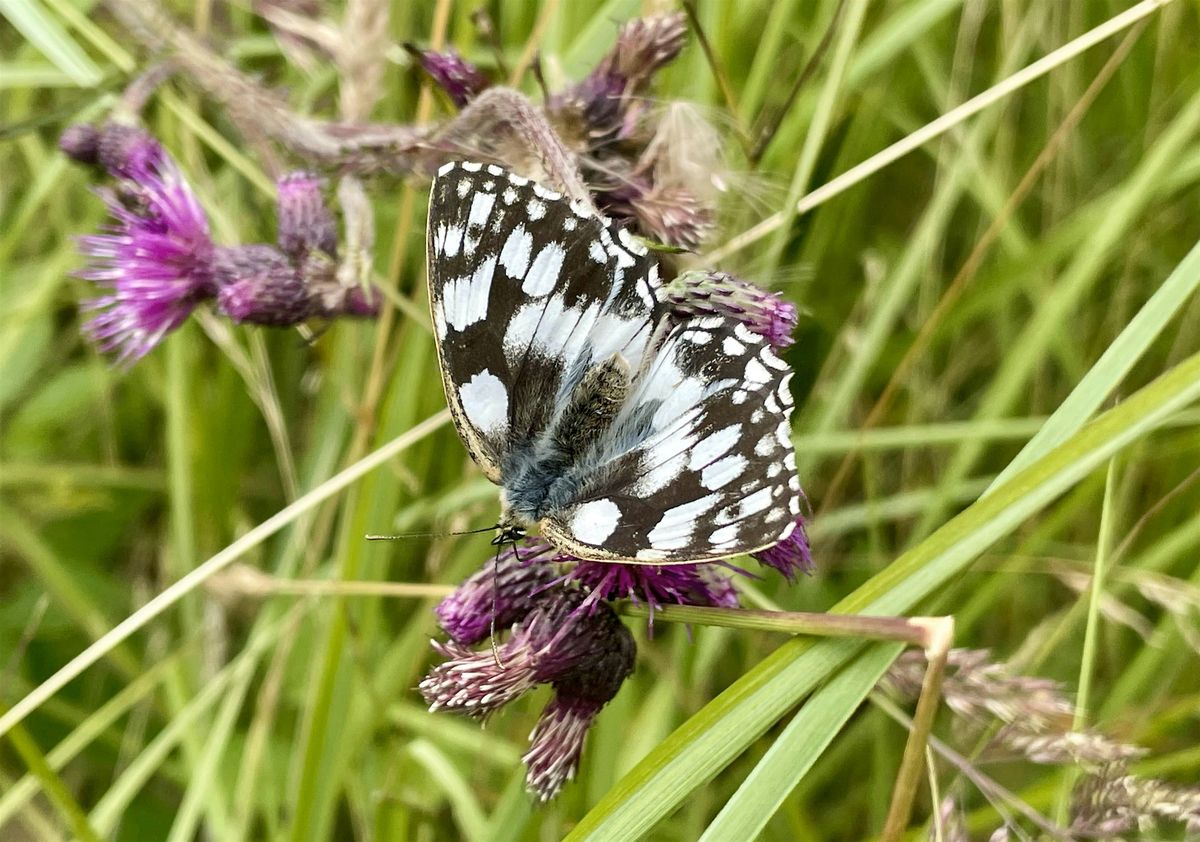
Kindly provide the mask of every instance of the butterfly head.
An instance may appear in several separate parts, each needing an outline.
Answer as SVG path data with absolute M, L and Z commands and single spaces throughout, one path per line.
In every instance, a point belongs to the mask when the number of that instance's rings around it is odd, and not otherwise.
M 512 522 L 502 522 L 496 527 L 499 531 L 497 535 L 492 539 L 491 544 L 495 546 L 502 546 L 508 544 L 515 544 L 523 539 L 527 533 L 525 527 Z

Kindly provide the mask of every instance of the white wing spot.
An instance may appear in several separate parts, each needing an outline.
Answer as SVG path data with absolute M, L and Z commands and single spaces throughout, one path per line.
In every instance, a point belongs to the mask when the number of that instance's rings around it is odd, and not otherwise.
M 437 175 L 440 176 L 445 176 L 455 168 L 457 162 L 450 162 L 441 166 L 438 170 Z
M 478 264 L 473 275 L 459 278 L 448 283 L 443 294 L 443 301 L 449 326 L 458 331 L 486 318 L 490 293 L 490 288 L 497 261 L 496 255 Z
M 646 246 L 631 235 L 628 229 L 623 228 L 618 231 L 618 237 L 621 243 L 631 252 L 637 255 L 644 255 L 648 252 Z
M 442 251 L 445 256 L 449 257 L 453 257 L 457 255 L 461 249 L 464 230 L 458 226 L 447 226 L 445 230 L 444 243 Z
M 536 221 L 545 217 L 547 210 L 545 203 L 532 198 L 527 204 L 527 214 L 530 220 Z
M 738 356 L 746 352 L 746 346 L 731 336 L 726 336 L 723 342 L 723 349 L 726 354 L 732 356 Z
M 588 252 L 592 260 L 602 265 L 607 263 L 608 256 L 601 244 L 597 241 L 591 241 Z
M 495 164 L 489 164 L 487 167 L 488 174 L 489 173 L 496 176 L 500 176 L 504 174 L 504 170 L 499 166 Z
M 459 180 L 456 187 L 456 191 L 459 198 L 463 198 L 470 193 L 472 189 L 472 185 L 469 179 L 464 178 Z
M 495 191 L 496 183 L 493 179 L 489 179 L 484 182 L 482 186 L 484 190 L 489 191 Z
M 578 226 L 578 220 L 574 217 L 568 217 L 563 219 L 562 228 L 564 231 L 571 232 L 575 231 Z
M 756 358 L 748 361 L 745 371 L 745 381 L 756 386 L 760 386 L 769 382 L 771 378 L 771 374 L 760 361 Z
M 551 201 L 556 201 L 562 199 L 562 194 L 551 190 L 543 185 L 536 182 L 533 186 L 533 192 L 539 197 Z
M 511 205 L 516 202 L 519 195 L 516 190 L 511 187 L 505 189 L 502 195 L 503 200 L 506 205 Z
M 523 278 L 529 267 L 533 239 L 531 234 L 526 231 L 523 225 L 517 225 L 509 235 L 500 253 L 500 263 L 505 269 L 508 276 L 513 279 Z
M 693 447 L 688 465 L 689 469 L 697 471 L 715 461 L 729 451 L 741 438 L 742 424 L 733 424 L 711 434 L 700 441 Z
M 668 554 L 664 550 L 649 548 L 644 548 L 638 550 L 635 556 L 639 561 L 660 561 L 666 559 Z
M 684 333 L 683 338 L 692 343 L 698 345 L 703 345 L 708 343 L 712 338 L 712 333 L 701 330 L 693 330 Z
M 459 397 L 464 413 L 475 428 L 488 435 L 494 435 L 503 431 L 508 426 L 509 406 L 508 393 L 502 381 L 486 368 L 473 376 L 467 383 L 459 387 Z
M 695 529 L 697 518 L 709 511 L 720 501 L 722 495 L 710 494 L 705 496 L 679 505 L 666 510 L 657 524 L 647 535 L 647 539 L 653 548 L 669 550 L 683 548 L 688 544 Z
M 756 345 L 762 343 L 762 337 L 752 331 L 740 322 L 735 324 L 734 330 L 735 336 L 743 342 L 748 344 L 752 344 Z
M 531 182 L 528 178 L 511 173 L 508 176 L 510 182 L 518 187 L 527 185 Z
M 744 456 L 735 453 L 720 459 L 708 465 L 701 473 L 701 485 L 708 490 L 716 490 L 723 487 L 740 476 L 745 470 L 748 465 L 748 461 Z
M 789 367 L 787 363 L 767 348 L 765 348 L 760 352 L 760 356 L 770 368 L 780 371 L 786 371 Z
M 485 225 L 491 213 L 496 197 L 494 193 L 482 192 L 476 192 L 472 199 L 472 202 L 468 217 L 468 226 L 481 226 Z
M 543 296 L 554 290 L 558 283 L 560 273 L 565 257 L 565 250 L 559 243 L 549 243 L 542 248 L 534 259 L 522 286 L 522 290 L 527 294 L 533 296 Z
M 571 522 L 571 531 L 575 538 L 587 544 L 599 546 L 614 532 L 621 516 L 620 508 L 608 498 L 587 502 L 577 507 Z
M 731 544 L 736 541 L 740 527 L 740 523 L 734 523 L 719 528 L 711 533 L 709 537 L 710 542 L 717 545 L 722 545 Z
M 740 405 L 744 403 L 749 396 L 749 392 L 741 389 L 738 389 L 733 392 L 732 401 L 735 405 Z
M 478 162 L 463 162 L 461 165 L 464 170 L 471 172 L 479 172 L 482 168 L 482 164 Z

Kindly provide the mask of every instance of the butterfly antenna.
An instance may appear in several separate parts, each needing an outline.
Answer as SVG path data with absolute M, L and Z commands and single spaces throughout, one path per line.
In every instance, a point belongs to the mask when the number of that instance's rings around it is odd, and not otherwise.
M 490 624 L 490 639 L 493 656 L 497 668 L 502 670 L 503 666 L 498 646 L 496 631 L 496 618 L 498 606 L 498 578 L 499 572 L 498 568 L 501 551 L 502 543 L 497 543 L 496 552 L 493 563 L 493 582 L 492 605 Z
M 494 531 L 498 526 L 488 526 L 490 527 L 459 531 L 435 532 L 418 532 L 402 533 L 390 535 L 368 534 L 364 536 L 367 541 L 394 541 L 408 538 L 425 537 L 444 537 L 477 534 Z

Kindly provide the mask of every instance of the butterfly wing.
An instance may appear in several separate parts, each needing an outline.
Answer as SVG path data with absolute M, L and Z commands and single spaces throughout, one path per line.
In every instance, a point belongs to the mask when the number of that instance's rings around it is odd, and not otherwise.
M 658 264 L 645 256 L 645 248 L 577 203 L 493 164 L 451 163 L 441 168 L 431 190 L 427 245 L 430 302 L 444 387 L 454 421 L 473 459 L 493 482 L 501 483 L 506 455 L 544 433 L 555 413 L 592 363 L 619 352 L 636 372 L 667 307 L 659 299 Z
M 678 563 L 723 558 L 770 547 L 791 534 L 802 504 L 789 421 L 792 401 L 787 385 L 792 372 L 763 339 L 735 321 L 719 316 L 686 321 L 671 331 L 638 381 L 614 426 L 577 468 L 582 479 L 577 498 L 542 521 L 543 534 L 566 551 L 583 559 Z

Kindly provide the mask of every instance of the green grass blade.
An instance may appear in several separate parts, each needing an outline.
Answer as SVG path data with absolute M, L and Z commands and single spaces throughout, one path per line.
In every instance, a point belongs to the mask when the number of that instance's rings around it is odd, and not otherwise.
M 1113 341 L 1085 376 L 1021 451 L 993 482 L 993 487 L 1001 484 L 1036 458 L 1064 440 L 1087 421 L 1119 384 L 1200 286 L 1200 242 L 1198 242 Z
M 903 614 L 960 573 L 974 558 L 1129 443 L 1159 426 L 1169 415 L 1200 398 L 1200 357 L 1199 353 L 1187 359 L 1028 467 L 987 497 L 962 512 L 834 607 L 833 611 L 890 615 Z M 843 640 L 810 641 L 797 639 L 784 644 L 679 728 L 622 780 L 590 811 L 567 838 L 574 840 L 637 837 L 674 809 L 694 789 L 722 769 L 787 710 L 863 647 L 861 643 Z
M 858 708 L 903 647 L 898 645 L 882 645 L 873 647 L 809 698 L 706 830 L 700 842 L 716 842 L 736 838 L 756 838 L 798 782 L 804 776 Z
M 61 23 L 57 20 L 35 0 L 0 0 L 0 12 L 9 22 L 62 72 L 67 75 L 80 87 L 95 87 L 103 80 L 103 72 L 70 36 Z

